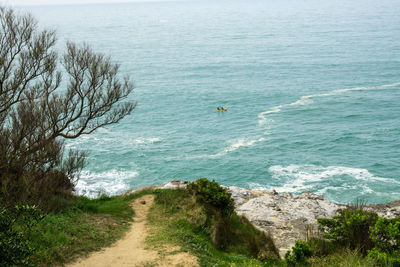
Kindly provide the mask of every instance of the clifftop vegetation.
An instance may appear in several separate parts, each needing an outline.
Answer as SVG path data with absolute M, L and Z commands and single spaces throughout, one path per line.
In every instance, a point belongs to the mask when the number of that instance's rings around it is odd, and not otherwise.
M 79 45 L 71 42 L 66 43 L 66 51 L 61 55 L 55 50 L 56 34 L 52 31 L 39 29 L 37 21 L 30 15 L 20 14 L 9 8 L 0 7 L 0 219 L 0 266 L 31 265 L 28 260 L 33 252 L 32 242 L 28 242 L 26 238 L 32 233 L 31 229 L 46 222 L 53 216 L 50 212 L 63 212 L 70 215 L 56 216 L 57 220 L 72 220 L 75 215 L 81 220 L 79 214 L 69 210 L 83 199 L 73 196 L 74 186 L 85 163 L 85 152 L 72 149 L 65 150 L 64 140 L 73 139 L 107 125 L 117 123 L 134 109 L 136 103 L 126 100 L 133 89 L 133 85 L 129 77 L 122 78 L 119 74 L 119 66 L 112 63 L 109 57 L 95 52 L 86 44 Z
M 44 210 L 59 210 L 70 196 L 80 171 L 85 164 L 85 152 L 70 149 L 66 151 L 63 140 L 76 138 L 84 134 L 89 134 L 101 127 L 118 122 L 133 110 L 135 103 L 130 101 L 124 101 L 133 90 L 133 85 L 129 77 L 121 78 L 118 73 L 119 65 L 111 63 L 110 58 L 95 52 L 86 44 L 80 45 L 67 42 L 65 54 L 59 55 L 54 48 L 56 41 L 55 31 L 40 30 L 35 19 L 29 15 L 21 15 L 10 9 L 2 7 L 0 11 L 0 198 L 3 204 L 9 205 L 21 203 L 38 205 Z

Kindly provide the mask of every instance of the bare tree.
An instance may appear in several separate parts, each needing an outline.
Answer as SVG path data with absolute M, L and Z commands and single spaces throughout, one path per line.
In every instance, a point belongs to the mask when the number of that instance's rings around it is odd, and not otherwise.
M 77 45 L 71 42 L 67 43 L 65 54 L 60 58 L 55 50 L 56 36 L 54 31 L 39 30 L 36 20 L 30 15 L 18 15 L 11 9 L 0 7 L 0 190 L 0 197 L 7 201 L 14 202 L 24 196 L 25 200 L 42 198 L 43 190 L 51 191 L 48 197 L 62 190 L 71 191 L 78 172 L 84 165 L 84 153 L 77 151 L 69 151 L 65 156 L 64 149 L 64 139 L 72 139 L 84 134 L 89 134 L 101 127 L 118 122 L 134 109 L 135 103 L 126 99 L 134 88 L 129 77 L 119 78 L 119 65 L 112 63 L 110 58 L 94 52 L 88 45 Z

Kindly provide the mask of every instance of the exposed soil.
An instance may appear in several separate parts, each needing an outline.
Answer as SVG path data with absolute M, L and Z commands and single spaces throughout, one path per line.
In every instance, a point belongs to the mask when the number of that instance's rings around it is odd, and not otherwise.
M 198 266 L 197 258 L 187 253 L 182 252 L 166 255 L 150 248 L 146 249 L 145 241 L 148 234 L 147 219 L 147 215 L 150 207 L 152 206 L 154 199 L 154 195 L 146 195 L 137 199 L 132 203 L 132 207 L 135 211 L 136 216 L 130 228 L 124 237 L 113 245 L 98 252 L 92 253 L 88 257 L 78 259 L 75 263 L 66 266 L 74 267 L 81 266 L 93 267 L 92 266 L 100 267 L 103 266 L 157 266 L 163 267 L 172 266 L 178 266 L 187 267 Z M 172 246 L 164 249 L 170 252 L 177 251 L 181 248 Z

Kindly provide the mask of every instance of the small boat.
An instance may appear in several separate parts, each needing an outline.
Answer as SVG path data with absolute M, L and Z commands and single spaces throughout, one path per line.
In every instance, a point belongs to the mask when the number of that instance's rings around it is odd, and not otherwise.
M 220 111 L 226 111 L 229 109 L 222 107 L 217 107 L 217 109 L 215 110 Z

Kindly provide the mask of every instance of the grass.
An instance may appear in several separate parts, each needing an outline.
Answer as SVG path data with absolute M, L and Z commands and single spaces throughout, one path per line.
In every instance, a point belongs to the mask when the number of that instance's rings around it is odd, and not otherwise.
M 261 261 L 251 256 L 251 251 L 243 244 L 233 244 L 228 248 L 223 251 L 216 248 L 212 240 L 211 234 L 205 225 L 206 219 L 206 212 L 203 206 L 199 205 L 191 195 L 185 190 L 154 190 L 156 196 L 155 203 L 151 209 L 148 218 L 152 231 L 149 238 L 149 244 L 154 247 L 161 247 L 167 244 L 172 244 L 180 246 L 182 250 L 198 257 L 200 266 L 262 266 L 283 265 L 282 261 L 272 260 Z M 243 224 L 238 215 L 234 215 L 234 224 L 235 229 L 244 235 L 252 236 L 259 231 L 249 224 Z
M 51 265 L 55 263 L 63 263 L 68 262 L 77 257 L 99 249 L 104 246 L 107 246 L 122 236 L 123 232 L 128 228 L 128 221 L 118 219 L 106 214 L 93 214 L 81 212 L 69 212 L 61 214 L 49 215 L 35 227 L 28 237 L 36 251 L 33 256 L 34 262 L 40 265 Z
M 114 197 L 102 196 L 96 199 L 89 199 L 85 197 L 76 197 L 72 205 L 67 209 L 62 212 L 47 214 L 28 234 L 28 238 L 31 244 L 35 248 L 35 252 L 31 259 L 36 265 L 43 266 L 48 266 L 70 262 L 79 257 L 108 246 L 123 236 L 134 216 L 134 212 L 130 206 L 132 200 L 152 191 L 150 190 L 144 190 L 144 191 L 126 196 L 118 196 Z
M 374 267 L 378 264 L 373 260 L 367 257 L 363 257 L 362 254 L 357 251 L 344 249 L 344 250 L 327 256 L 321 257 L 312 257 L 307 261 L 308 265 L 307 266 L 315 267 L 319 266 L 330 267 Z
M 274 251 L 272 242 L 245 219 L 235 214 L 228 220 L 222 220 L 216 216 L 210 218 L 210 211 L 186 190 L 174 190 L 146 189 L 146 190 L 125 196 L 118 196 L 114 197 L 102 196 L 96 199 L 89 199 L 85 197 L 76 197 L 70 207 L 62 212 L 48 214 L 28 234 L 28 238 L 35 251 L 31 259 L 37 266 L 46 266 L 63 265 L 89 253 L 110 245 L 123 236 L 134 216 L 134 212 L 131 207 L 131 201 L 146 194 L 155 194 L 155 202 L 150 210 L 148 218 L 151 231 L 147 244 L 163 253 L 170 254 L 182 251 L 190 253 L 198 258 L 200 266 L 261 266 L 287 266 L 283 260 L 274 259 L 261 253 L 258 258 L 254 255 L 254 251 Z M 336 248 L 329 255 L 310 258 L 300 266 L 366 266 L 376 266 L 376 262 L 358 252 L 347 249 Z M 215 238 L 216 233 L 215 229 L 222 229 L 222 232 L 229 235 L 228 245 L 221 249 L 216 247 Z M 164 249 L 166 245 L 179 246 L 180 251 L 169 251 Z M 142 266 L 154 266 L 150 263 Z M 330 251 L 329 247 L 325 248 Z

